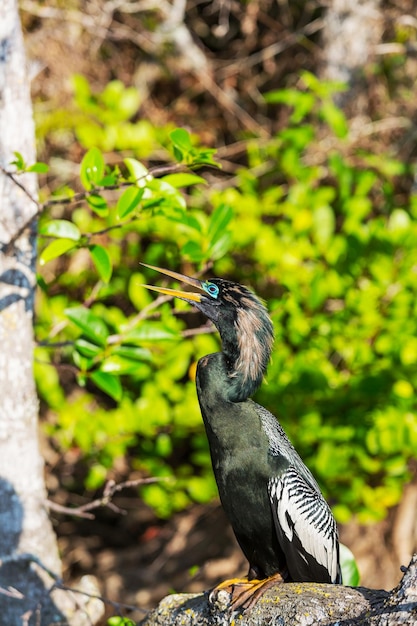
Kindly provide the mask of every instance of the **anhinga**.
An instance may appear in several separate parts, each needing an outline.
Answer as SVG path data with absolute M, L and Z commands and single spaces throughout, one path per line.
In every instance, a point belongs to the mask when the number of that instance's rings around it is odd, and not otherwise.
M 192 304 L 211 320 L 220 332 L 223 351 L 202 357 L 198 363 L 196 378 L 197 393 L 210 448 L 212 463 L 221 501 L 239 544 L 250 565 L 245 590 L 238 593 L 237 605 L 245 604 L 257 589 L 259 595 L 266 579 L 273 577 L 289 582 L 341 583 L 338 535 L 335 521 L 316 481 L 295 450 L 276 418 L 268 410 L 249 399 L 261 383 L 269 361 L 273 342 L 273 326 L 265 307 L 252 292 L 240 284 L 217 278 L 202 281 L 168 270 L 147 266 L 197 289 L 195 293 L 153 286 L 146 286 L 160 293 L 172 295 Z M 237 581 L 227 581 L 214 589 L 235 588 Z

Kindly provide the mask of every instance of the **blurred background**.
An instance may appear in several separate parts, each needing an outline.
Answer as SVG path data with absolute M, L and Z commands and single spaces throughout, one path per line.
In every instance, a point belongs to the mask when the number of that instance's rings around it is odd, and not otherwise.
M 353 2 L 302 0 L 140 0 L 42 1 L 22 0 L 20 6 L 31 75 L 39 160 L 47 162 L 51 170 L 40 178 L 42 201 L 69 188 L 80 191 L 79 164 L 88 149 L 97 147 L 112 168 L 131 157 L 150 167 L 174 163 L 170 134 L 176 127 L 187 129 L 194 145 L 215 149 L 221 169 L 207 167 L 197 172 L 205 181 L 177 182 L 186 201 L 146 210 L 116 229 L 111 193 L 105 210 L 82 201 L 49 206 L 42 219 L 68 219 L 107 250 L 113 269 L 111 278 L 98 275 L 88 251 L 82 247 L 62 256 L 44 255 L 40 271 L 36 326 L 36 375 L 41 402 L 42 438 L 50 500 L 63 506 L 81 506 L 102 494 L 105 483 L 156 477 L 162 481 L 121 490 L 113 502 L 127 514 L 104 507 L 90 520 L 52 511 L 68 581 L 93 572 L 100 581 L 105 597 L 146 608 L 171 591 L 199 591 L 226 577 L 246 573 L 246 565 L 219 506 L 194 385 L 195 365 L 200 356 L 219 349 L 218 337 L 199 315 L 182 303 L 160 302 L 140 285 L 162 280 L 138 264 L 142 261 L 197 276 L 221 276 L 250 286 L 267 302 L 275 327 L 276 343 L 267 379 L 255 398 L 275 414 L 319 482 L 339 524 L 341 540 L 355 553 L 363 586 L 392 588 L 417 546 L 417 397 L 417 199 L 416 158 L 417 4 L 411 0 Z M 64 311 L 83 303 L 114 338 L 130 330 L 130 352 L 100 353 L 99 368 L 106 377 L 95 376 L 84 332 Z M 40 237 L 40 257 L 48 242 Z

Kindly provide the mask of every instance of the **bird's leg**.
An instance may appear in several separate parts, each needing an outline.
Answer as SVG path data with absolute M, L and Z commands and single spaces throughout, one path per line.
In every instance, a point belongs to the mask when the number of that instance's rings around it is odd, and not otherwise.
M 209 602 L 233 610 L 245 610 L 253 607 L 261 596 L 270 588 L 280 581 L 281 584 L 284 580 L 281 574 L 277 573 L 268 578 L 263 579 L 237 578 L 224 581 L 211 590 L 209 596 Z M 226 602 L 222 595 L 221 591 L 229 594 Z

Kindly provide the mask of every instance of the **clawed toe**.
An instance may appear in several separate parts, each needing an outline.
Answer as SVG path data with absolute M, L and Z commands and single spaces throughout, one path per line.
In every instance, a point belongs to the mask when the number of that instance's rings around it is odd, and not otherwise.
M 237 611 L 245 611 L 253 607 L 266 591 L 278 582 L 284 582 L 280 574 L 276 574 L 268 578 L 261 580 L 235 579 L 227 580 L 214 587 L 210 592 L 208 598 L 210 604 L 222 611 L 228 610 Z

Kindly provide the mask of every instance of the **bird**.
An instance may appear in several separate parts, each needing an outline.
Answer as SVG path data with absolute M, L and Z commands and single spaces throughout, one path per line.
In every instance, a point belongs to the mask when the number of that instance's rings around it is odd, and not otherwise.
M 248 577 L 223 581 L 214 590 L 213 600 L 223 588 L 229 592 L 235 607 L 247 608 L 274 582 L 308 582 L 342 584 L 337 526 L 331 511 L 314 477 L 302 460 L 274 415 L 251 398 L 262 382 L 269 362 L 274 341 L 273 325 L 265 305 L 250 289 L 240 284 L 221 278 L 201 280 L 155 266 L 142 264 L 149 268 L 193 287 L 193 292 L 145 284 L 148 289 L 179 298 L 193 305 L 213 323 L 220 334 L 222 350 L 199 358 L 196 373 L 197 396 L 208 440 L 213 470 L 221 502 L 239 545 L 249 563 Z

